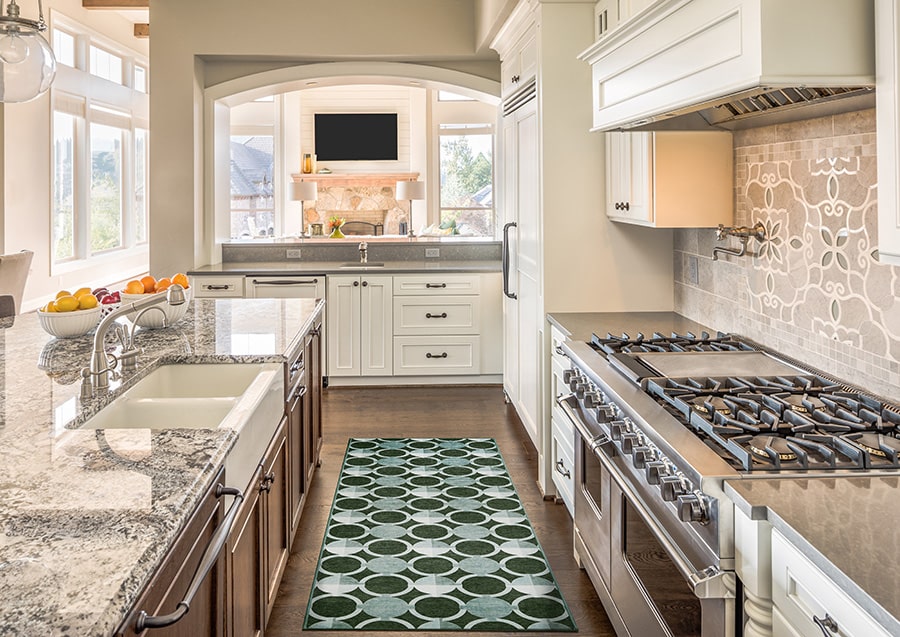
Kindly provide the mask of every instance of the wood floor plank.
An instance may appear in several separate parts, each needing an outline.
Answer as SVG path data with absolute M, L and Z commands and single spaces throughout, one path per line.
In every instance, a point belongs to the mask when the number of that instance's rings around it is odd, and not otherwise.
M 302 629 L 307 603 L 334 491 L 348 440 L 353 437 L 490 437 L 496 440 L 524 505 L 564 596 L 578 625 L 580 634 L 595 637 L 615 637 L 615 633 L 586 574 L 577 568 L 572 549 L 572 523 L 564 506 L 543 499 L 535 481 L 537 473 L 537 454 L 511 406 L 504 404 L 500 387 L 383 387 L 379 388 L 329 388 L 323 394 L 323 419 L 324 431 L 323 462 L 313 481 L 295 542 L 266 632 L 266 637 L 295 637 Z M 410 635 L 414 633 L 315 630 L 307 633 L 321 637 L 365 637 L 369 635 Z M 524 633 L 479 633 L 466 630 L 466 634 L 497 637 Z M 416 637 L 449 637 L 447 632 L 417 633 Z M 534 633 L 538 635 L 554 635 L 558 633 Z

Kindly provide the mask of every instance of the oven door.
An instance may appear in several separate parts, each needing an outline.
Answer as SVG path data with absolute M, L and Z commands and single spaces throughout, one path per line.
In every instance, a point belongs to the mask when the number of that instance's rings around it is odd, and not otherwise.
M 573 396 L 558 399 L 563 411 L 572 422 L 576 430 L 575 546 L 583 567 L 588 573 L 620 637 L 733 637 L 737 634 L 734 599 L 737 582 L 734 572 L 694 566 L 676 546 L 662 526 L 627 483 L 617 465 L 617 448 Z
M 685 559 L 638 503 L 632 501 L 614 480 L 611 489 L 610 521 L 612 532 L 611 547 L 611 590 L 617 610 L 632 637 L 732 637 L 737 634 L 734 599 L 737 580 L 732 572 L 720 572 L 714 569 L 698 570 Z

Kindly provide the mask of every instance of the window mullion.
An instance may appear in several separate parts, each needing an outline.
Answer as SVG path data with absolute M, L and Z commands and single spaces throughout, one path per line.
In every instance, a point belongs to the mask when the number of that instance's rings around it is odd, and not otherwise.
M 75 258 L 81 260 L 88 258 L 89 254 L 88 248 L 90 232 L 89 212 L 90 198 L 90 137 L 88 133 L 88 122 L 86 117 L 77 117 L 75 128 L 75 156 L 76 160 L 74 170 L 75 177 L 74 184 L 74 250 Z

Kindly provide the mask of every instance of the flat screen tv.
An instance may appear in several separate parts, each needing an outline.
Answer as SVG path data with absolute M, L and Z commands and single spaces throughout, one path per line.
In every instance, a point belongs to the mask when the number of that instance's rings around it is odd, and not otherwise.
M 318 161 L 351 161 L 398 160 L 398 117 L 396 113 L 316 113 L 315 118 L 315 150 Z

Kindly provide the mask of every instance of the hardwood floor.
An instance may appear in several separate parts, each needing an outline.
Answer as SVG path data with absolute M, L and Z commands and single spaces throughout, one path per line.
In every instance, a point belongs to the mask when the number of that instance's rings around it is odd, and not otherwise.
M 581 634 L 600 637 L 614 637 L 615 633 L 587 576 L 575 563 L 572 545 L 572 523 L 563 505 L 544 501 L 536 484 L 537 456 L 512 407 L 504 404 L 502 389 L 493 387 L 338 388 L 326 389 L 323 397 L 324 441 L 323 462 L 313 482 L 302 517 L 297 537 L 266 632 L 266 637 L 292 637 L 301 632 L 311 585 L 336 483 L 347 443 L 350 437 L 491 437 L 496 440 Z M 308 633 L 323 636 L 391 634 L 360 631 L 316 631 Z M 476 635 L 519 635 L 523 633 L 466 633 Z M 446 637 L 449 633 L 415 633 Z

